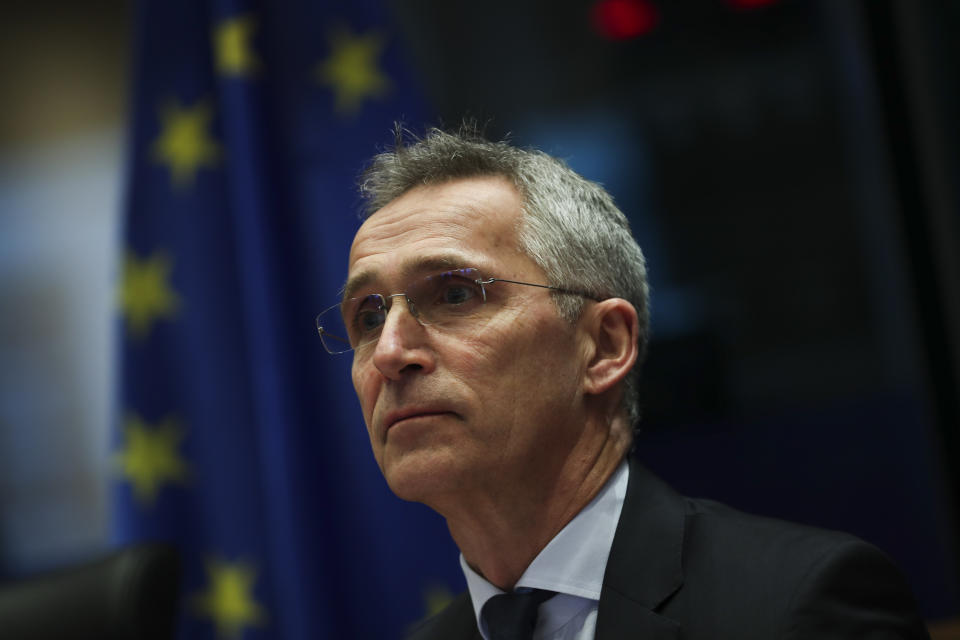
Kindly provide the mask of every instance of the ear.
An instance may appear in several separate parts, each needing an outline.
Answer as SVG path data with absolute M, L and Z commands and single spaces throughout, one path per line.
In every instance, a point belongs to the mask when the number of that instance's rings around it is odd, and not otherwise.
M 588 394 L 599 395 L 611 389 L 627 376 L 633 367 L 638 357 L 637 339 L 639 330 L 637 313 L 632 304 L 621 298 L 612 298 L 597 303 L 590 311 L 590 322 L 587 327 L 591 334 L 594 350 L 592 357 L 587 364 L 584 379 L 584 391 Z

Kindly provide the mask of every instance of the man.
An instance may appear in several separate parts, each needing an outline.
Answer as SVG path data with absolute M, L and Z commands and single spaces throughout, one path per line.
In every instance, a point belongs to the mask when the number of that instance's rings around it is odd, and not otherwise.
M 407 146 L 399 134 L 395 150 L 376 157 L 361 185 L 371 212 L 353 239 L 343 302 L 318 316 L 318 330 L 331 353 L 353 350 L 352 375 L 376 460 L 395 495 L 427 504 L 443 516 L 459 549 L 469 591 L 412 632 L 417 639 L 499 638 L 927 638 L 903 577 L 879 551 L 852 537 L 746 515 L 714 503 L 683 498 L 627 457 L 638 412 L 637 378 L 647 341 L 647 283 L 643 257 L 623 216 L 605 191 L 545 154 L 482 140 L 468 129 L 456 134 L 434 131 Z

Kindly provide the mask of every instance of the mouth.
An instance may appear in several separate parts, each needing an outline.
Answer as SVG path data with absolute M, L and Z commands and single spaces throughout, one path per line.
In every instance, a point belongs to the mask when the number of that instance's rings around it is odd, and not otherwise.
M 435 416 L 456 416 L 453 412 L 441 409 L 429 409 L 411 408 L 392 412 L 388 414 L 384 423 L 386 427 L 384 431 L 387 432 L 395 426 L 406 421 L 421 418 L 427 418 Z

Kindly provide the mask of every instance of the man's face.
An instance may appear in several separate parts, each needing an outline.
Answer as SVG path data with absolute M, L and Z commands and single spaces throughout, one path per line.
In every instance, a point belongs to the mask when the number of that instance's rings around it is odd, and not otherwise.
M 586 349 L 581 330 L 560 318 L 546 289 L 503 283 L 488 284 L 482 320 L 456 332 L 434 325 L 422 325 L 410 314 L 402 297 L 394 298 L 378 341 L 355 350 L 352 374 L 376 460 L 394 493 L 403 498 L 437 504 L 443 496 L 496 495 L 521 482 L 550 481 L 572 453 L 580 436 L 577 417 Z M 516 231 L 522 200 L 514 187 L 502 177 L 482 177 L 414 188 L 372 215 L 360 228 L 351 247 L 347 288 L 350 296 L 399 293 L 415 278 L 454 268 L 476 267 L 483 276 L 546 284 L 542 270 L 518 249 Z

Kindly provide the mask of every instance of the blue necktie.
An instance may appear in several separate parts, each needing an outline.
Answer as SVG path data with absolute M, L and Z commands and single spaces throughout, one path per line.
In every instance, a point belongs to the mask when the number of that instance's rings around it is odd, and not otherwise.
M 481 611 L 481 616 L 486 623 L 490 640 L 531 640 L 537 622 L 538 608 L 541 603 L 554 596 L 556 592 L 537 589 L 518 588 L 515 592 L 500 594 L 492 597 L 484 605 Z

